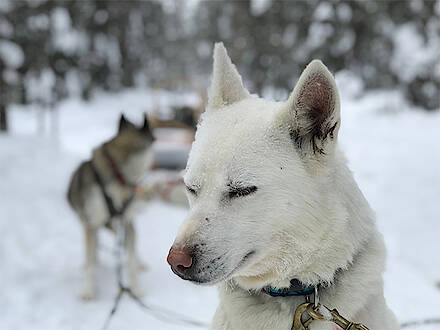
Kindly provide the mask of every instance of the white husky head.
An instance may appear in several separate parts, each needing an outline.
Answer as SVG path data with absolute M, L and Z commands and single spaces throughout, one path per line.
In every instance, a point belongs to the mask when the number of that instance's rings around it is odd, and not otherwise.
M 342 206 L 337 203 L 336 169 L 343 161 L 335 147 L 340 121 L 340 102 L 334 79 L 323 63 L 315 59 L 306 67 L 288 100 L 284 102 L 274 102 L 251 96 L 244 87 L 240 76 L 228 56 L 222 43 L 215 45 L 213 76 L 208 106 L 202 117 L 190 155 L 184 180 L 188 190 L 190 211 L 174 243 L 168 259 L 174 272 L 183 278 L 200 283 L 213 284 L 223 280 L 232 279 L 247 289 L 258 289 L 270 284 L 278 287 L 289 286 L 289 279 L 296 278 L 306 283 L 330 281 L 338 268 L 345 267 L 356 246 L 355 239 L 340 239 L 347 230 L 347 217 Z

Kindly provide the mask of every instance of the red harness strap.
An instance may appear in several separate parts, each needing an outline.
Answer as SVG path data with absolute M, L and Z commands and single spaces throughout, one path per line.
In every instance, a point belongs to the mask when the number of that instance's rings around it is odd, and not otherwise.
M 104 155 L 111 167 L 115 177 L 116 177 L 119 183 L 124 186 L 134 186 L 136 185 L 128 184 L 123 175 L 119 169 L 116 163 L 105 148 L 103 148 L 103 151 Z

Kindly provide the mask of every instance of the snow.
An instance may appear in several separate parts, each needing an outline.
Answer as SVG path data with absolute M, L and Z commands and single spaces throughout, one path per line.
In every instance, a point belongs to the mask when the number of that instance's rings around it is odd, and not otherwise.
M 27 19 L 27 24 L 31 30 L 45 30 L 49 29 L 50 25 L 50 23 L 48 15 L 44 13 L 33 16 L 29 16 Z
M 427 74 L 433 71 L 438 75 L 440 74 L 440 63 L 438 60 L 440 52 L 440 40 L 436 37 L 438 33 L 439 23 L 431 22 L 432 24 L 428 27 L 426 42 L 422 36 L 418 34 L 417 27 L 411 23 L 404 24 L 396 29 L 394 37 L 394 44 L 395 48 L 393 54 L 393 59 L 391 62 L 391 68 L 395 74 L 399 76 L 404 81 L 409 82 L 422 73 Z M 420 51 L 414 51 L 415 48 Z
M 20 46 L 8 40 L 0 40 L 0 59 L 5 65 L 7 67 L 14 69 L 21 67 L 24 61 L 24 55 L 22 50 Z
M 26 98 L 31 102 L 41 102 L 45 104 L 49 104 L 52 100 L 53 96 L 53 89 L 56 82 L 56 77 L 54 72 L 50 68 L 46 68 L 39 72 L 28 72 L 26 76 L 25 83 L 26 89 Z
M 117 291 L 115 282 L 112 234 L 101 232 L 100 249 L 99 296 L 96 301 L 85 303 L 76 298 L 81 282 L 81 265 L 83 261 L 83 248 L 81 228 L 76 217 L 66 204 L 65 195 L 70 174 L 79 161 L 89 156 L 90 149 L 113 134 L 121 109 L 133 120 L 141 122 L 143 111 L 149 110 L 153 102 L 147 90 L 128 90 L 117 94 L 100 93 L 88 103 L 70 98 L 60 104 L 59 142 L 46 134 L 36 135 L 36 115 L 26 107 L 16 107 L 10 112 L 11 130 L 10 135 L 0 135 L 0 208 L 2 216 L 0 223 L 0 277 L 4 285 L 0 297 L 0 329 L 27 330 L 31 329 L 62 330 L 101 329 Z M 341 91 L 343 118 L 340 140 L 356 178 L 377 214 L 378 225 L 385 238 L 389 256 L 385 278 L 385 293 L 388 303 L 401 321 L 440 316 L 440 290 L 436 285 L 440 280 L 439 272 L 440 228 L 438 201 L 440 186 L 439 164 L 440 112 L 427 112 L 409 107 L 398 92 L 374 91 L 361 96 L 356 88 L 348 92 Z M 165 261 L 167 253 L 186 211 L 155 200 L 138 216 L 139 252 L 150 269 L 140 277 L 146 292 L 145 301 L 186 315 L 200 321 L 209 322 L 217 304 L 216 288 L 193 285 L 180 279 L 171 272 Z M 124 297 L 109 329 L 184 329 L 184 326 L 165 323 L 145 313 L 133 302 Z M 427 326 L 419 329 L 438 329 L 438 326 Z M 171 99 L 173 95 L 164 95 L 164 99 Z
M 328 23 L 317 22 L 313 22 L 309 27 L 308 33 L 307 46 L 311 48 L 309 49 L 314 49 L 319 47 L 323 45 L 327 40 L 334 33 L 334 29 L 332 25 Z
M 134 98 L 131 92 L 115 96 L 102 95 L 82 109 L 83 102 L 74 99 L 63 103 L 60 112 L 60 126 L 61 136 L 59 147 L 46 137 L 35 137 L 33 125 L 28 124 L 34 120 L 33 114 L 25 109 L 15 109 L 11 113 L 11 136 L 0 136 L 0 164 L 1 182 L 0 189 L 2 214 L 7 214 L 0 223 L 0 232 L 6 236 L 0 242 L 0 259 L 2 263 L 2 280 L 9 285 L 0 298 L 0 307 L 3 315 L 0 319 L 0 329 L 100 329 L 117 293 L 114 274 L 113 237 L 104 231 L 101 236 L 101 264 L 99 300 L 85 304 L 76 298 L 81 281 L 82 245 L 81 229 L 75 216 L 68 206 L 65 197 L 69 176 L 80 160 L 88 156 L 91 147 L 109 137 L 113 132 L 123 103 L 131 109 L 127 112 L 130 118 L 140 121 L 145 104 L 144 95 L 139 91 Z M 142 276 L 148 302 L 188 315 L 198 320 L 209 322 L 216 306 L 216 293 L 214 288 L 200 288 L 179 279 L 171 273 L 165 260 L 179 225 L 185 215 L 185 210 L 156 201 L 150 204 L 138 218 L 140 253 L 150 269 Z M 179 325 L 164 326 L 162 322 L 145 314 L 132 302 L 125 297 L 120 310 L 111 324 L 110 329 L 182 329 Z M 124 102 L 133 97 L 134 102 Z
M 61 7 L 58 7 L 52 10 L 51 17 L 54 31 L 53 36 L 53 42 L 56 49 L 68 55 L 74 55 L 86 50 L 88 45 L 88 39 L 85 33 L 76 30 L 72 28 L 72 22 L 69 13 L 66 9 Z
M 8 12 L 12 6 L 11 4 L 11 0 L 5 0 L 0 2 L 0 12 Z
M 350 7 L 345 3 L 342 2 L 338 4 L 336 10 L 338 19 L 342 22 L 349 22 L 352 18 L 352 11 Z
M 272 4 L 272 0 L 252 0 L 250 4 L 251 6 L 251 14 L 255 16 L 259 16 L 263 14 L 270 8 Z
M 315 19 L 319 21 L 323 21 L 332 19 L 334 12 L 332 4 L 322 2 L 324 3 L 319 4 L 316 8 L 313 15 Z
M 4 17 L 0 17 L 0 36 L 1 36 L 5 38 L 9 38 L 12 36 L 13 32 L 13 27 L 11 23 Z M 1 8 L 0 11 L 1 13 Z

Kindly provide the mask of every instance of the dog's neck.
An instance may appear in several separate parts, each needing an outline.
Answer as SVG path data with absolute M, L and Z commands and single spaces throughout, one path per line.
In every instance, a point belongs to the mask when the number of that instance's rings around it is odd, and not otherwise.
M 246 290 L 260 290 L 270 287 L 278 289 L 290 288 L 292 278 L 296 279 L 308 286 L 320 285 L 324 287 L 330 285 L 341 271 L 350 267 L 357 255 L 363 248 L 375 231 L 374 226 L 374 218 L 368 204 L 347 167 L 341 162 L 341 166 L 336 166 L 330 183 L 332 192 L 328 200 L 328 210 L 322 213 L 330 217 L 343 216 L 348 220 L 337 231 L 344 230 L 346 239 L 336 245 L 326 238 L 322 238 L 320 249 L 310 256 L 310 263 L 303 266 L 290 269 L 285 269 L 279 272 L 272 267 L 267 273 L 255 276 L 239 276 L 233 279 L 237 285 Z M 327 251 L 331 250 L 330 259 Z M 313 272 L 308 271 L 313 268 Z
M 365 241 L 353 257 L 351 261 L 346 268 L 340 268 L 335 271 L 333 278 L 330 282 L 326 281 L 320 282 L 316 284 L 312 285 L 308 285 L 303 283 L 295 278 L 290 280 L 290 286 L 285 288 L 276 288 L 269 285 L 261 290 L 261 291 L 270 296 L 275 297 L 307 296 L 309 296 L 315 293 L 315 289 L 320 291 L 325 290 L 334 284 L 345 272 L 349 271 L 353 264 L 355 264 L 360 257 L 369 241 Z
M 92 162 L 95 167 L 99 170 L 100 174 L 106 178 L 106 182 L 116 181 L 120 187 L 128 188 L 132 189 L 136 186 L 130 179 L 124 172 L 124 168 L 118 167 L 118 155 L 114 155 L 109 152 L 107 147 L 104 145 L 93 151 Z
M 267 297 L 264 301 L 271 302 L 284 302 L 290 304 L 298 305 L 305 301 L 313 301 L 314 296 L 318 290 L 320 295 L 328 298 L 328 294 L 332 291 L 334 295 L 335 289 L 340 290 L 342 285 L 343 286 L 347 285 L 347 277 L 348 273 L 356 268 L 359 268 L 358 264 L 362 263 L 363 255 L 367 249 L 373 249 L 377 244 L 377 235 L 373 235 L 370 240 L 364 241 L 346 268 L 340 268 L 335 271 L 332 281 L 323 281 L 313 285 L 307 285 L 295 278 L 290 280 L 290 285 L 283 288 L 277 287 L 273 287 L 269 285 L 259 290 L 252 290 L 244 289 L 237 281 L 231 280 L 226 282 L 226 287 L 233 289 L 234 288 L 244 290 L 252 295 Z
M 116 162 L 112 156 L 110 154 L 105 145 L 102 149 L 103 154 L 108 164 L 108 165 L 111 169 L 115 178 L 116 178 L 120 185 L 125 186 L 129 186 L 131 187 L 135 185 L 130 183 L 129 183 L 118 166 Z

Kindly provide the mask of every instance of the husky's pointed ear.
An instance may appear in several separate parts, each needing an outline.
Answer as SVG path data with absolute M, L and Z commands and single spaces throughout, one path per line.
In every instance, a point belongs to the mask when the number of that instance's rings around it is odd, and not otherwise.
M 118 131 L 121 132 L 123 130 L 129 129 L 134 127 L 134 125 L 126 119 L 123 113 L 122 112 L 119 120 L 119 124 Z
M 290 120 L 290 132 L 291 136 L 298 148 L 300 148 L 304 154 L 310 153 L 317 154 L 326 154 L 334 143 L 340 124 L 340 104 L 339 97 L 335 81 L 332 75 L 323 63 L 318 60 L 313 60 L 306 68 L 301 75 L 298 82 L 289 98 L 287 102 Z
M 250 96 L 248 91 L 244 88 L 241 76 L 239 74 L 235 66 L 231 61 L 223 44 L 224 43 L 216 43 L 214 49 L 214 59 L 212 80 L 209 92 L 208 109 L 217 109 L 232 104 Z
M 149 124 L 148 117 L 146 112 L 144 112 L 144 122 L 142 128 L 141 126 L 141 131 L 145 134 L 151 136 L 153 138 L 152 132 Z

